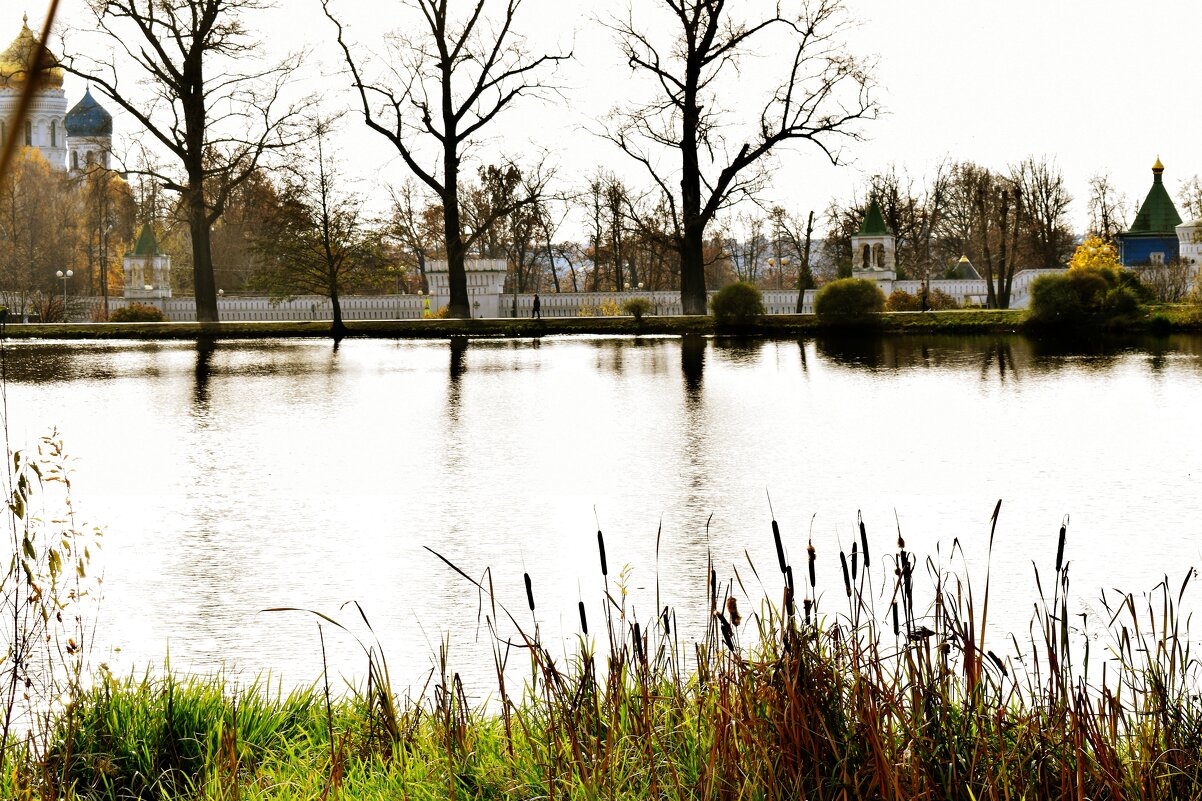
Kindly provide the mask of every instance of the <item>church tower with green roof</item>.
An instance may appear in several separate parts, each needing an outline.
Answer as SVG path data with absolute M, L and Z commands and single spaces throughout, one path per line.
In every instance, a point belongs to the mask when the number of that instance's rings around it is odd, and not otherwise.
M 152 225 L 148 223 L 143 226 L 133 251 L 125 255 L 123 262 L 125 277 L 123 296 L 129 301 L 146 302 L 163 301 L 172 297 L 170 272 L 171 268 L 171 255 L 161 253 Z
M 1164 167 L 1158 158 L 1153 166 L 1153 184 L 1129 229 L 1117 235 L 1120 248 L 1120 262 L 1128 267 L 1169 264 L 1179 257 L 1179 243 L 1176 228 L 1182 221 L 1163 182 Z
M 852 238 L 852 267 L 854 276 L 878 280 L 893 281 L 896 277 L 896 239 L 885 223 L 879 204 L 874 196 L 871 201 L 860 228 Z

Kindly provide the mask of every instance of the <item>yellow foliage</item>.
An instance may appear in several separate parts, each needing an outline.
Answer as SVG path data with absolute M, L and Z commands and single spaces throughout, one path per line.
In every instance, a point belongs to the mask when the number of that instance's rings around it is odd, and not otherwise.
M 424 311 L 423 317 L 429 319 L 443 319 L 447 317 L 449 309 L 447 306 L 440 306 L 437 310 L 432 312 L 428 310 Z
M 616 300 L 607 299 L 601 303 L 599 310 L 599 316 L 621 316 L 623 313 L 621 306 Z
M 589 317 L 596 316 L 598 312 L 597 308 L 587 303 L 582 303 L 578 309 L 577 316 L 582 317 Z
M 1097 236 L 1090 236 L 1078 247 L 1069 263 L 1070 269 L 1098 268 L 1109 269 L 1121 269 L 1122 267 L 1118 259 L 1118 249 L 1111 243 Z

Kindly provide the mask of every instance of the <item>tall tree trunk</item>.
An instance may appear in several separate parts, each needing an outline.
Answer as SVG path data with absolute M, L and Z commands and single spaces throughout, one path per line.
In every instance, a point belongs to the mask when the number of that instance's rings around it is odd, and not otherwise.
M 810 262 L 814 213 L 812 209 L 808 216 L 803 252 L 800 254 L 801 260 L 798 271 L 798 277 L 799 287 L 796 313 L 803 313 L 805 293 L 809 286 L 811 280 L 810 271 Z
M 330 283 L 329 290 L 329 295 L 332 307 L 331 337 L 337 341 L 345 336 L 346 330 L 344 325 L 337 280 L 333 279 Z
M 209 214 L 204 201 L 203 190 L 195 187 L 203 180 L 198 178 L 187 191 L 188 218 L 192 244 L 194 291 L 197 321 L 203 323 L 219 322 L 216 289 L 213 273 L 209 219 Z
M 697 134 L 699 126 L 700 110 L 697 103 L 697 88 L 701 65 L 695 58 L 690 58 L 686 67 L 686 84 L 682 114 L 682 136 L 681 219 L 682 227 L 680 243 L 681 269 L 680 279 L 682 310 L 685 315 L 705 315 L 707 311 L 704 265 L 704 235 L 706 222 L 701 215 L 701 181 Z

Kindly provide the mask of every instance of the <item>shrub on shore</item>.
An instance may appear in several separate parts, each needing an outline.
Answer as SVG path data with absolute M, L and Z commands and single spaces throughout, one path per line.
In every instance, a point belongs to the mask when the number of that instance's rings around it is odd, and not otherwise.
M 163 311 L 156 307 L 137 303 L 131 303 L 123 307 L 113 310 L 109 316 L 109 321 L 116 323 L 161 322 L 166 322 L 167 318 Z
M 899 289 L 893 289 L 886 302 L 886 310 L 892 312 L 903 312 L 922 311 L 923 307 L 921 294 L 911 294 Z M 952 296 L 940 289 L 936 288 L 927 293 L 927 310 L 936 311 L 960 308 L 960 304 Z
M 1059 327 L 1109 323 L 1132 316 L 1149 297 L 1147 290 L 1133 273 L 1108 267 L 1073 267 L 1065 273 L 1040 276 L 1032 285 L 1030 320 L 1037 325 Z
M 826 284 L 816 295 L 814 304 L 816 314 L 823 320 L 837 322 L 861 320 L 885 310 L 886 298 L 876 282 L 867 279 L 845 278 Z
M 626 300 L 622 303 L 622 311 L 634 318 L 636 322 L 641 322 L 644 316 L 649 315 L 652 309 L 652 303 L 648 298 L 642 297 L 633 297 Z
M 728 285 L 719 290 L 710 301 L 710 306 L 717 324 L 744 324 L 752 321 L 764 314 L 762 292 L 751 282 L 740 281 Z

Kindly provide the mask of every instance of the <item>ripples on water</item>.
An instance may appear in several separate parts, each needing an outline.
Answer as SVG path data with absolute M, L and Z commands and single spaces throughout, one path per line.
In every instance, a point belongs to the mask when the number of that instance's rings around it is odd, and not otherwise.
M 514 611 L 526 610 L 522 572 L 532 575 L 540 625 L 549 638 L 574 630 L 578 598 L 600 616 L 601 583 L 595 546 L 596 519 L 606 532 L 611 577 L 628 563 L 630 597 L 642 618 L 653 614 L 660 530 L 659 590 L 691 637 L 704 624 L 707 550 L 727 576 L 737 567 L 754 594 L 745 548 L 775 599 L 778 590 L 765 491 L 769 491 L 792 561 L 801 564 L 810 531 L 819 553 L 818 575 L 831 611 L 842 594 L 837 548 L 850 539 L 861 508 L 876 555 L 893 550 L 899 523 L 911 550 L 947 563 L 953 537 L 963 542 L 973 576 L 982 576 L 989 515 L 998 497 L 1004 501 L 994 557 L 991 623 L 1023 633 L 1035 596 L 1032 559 L 1050 571 L 1061 516 L 1072 513 L 1068 550 L 1080 612 L 1088 621 L 1097 587 L 1143 590 L 1199 561 L 1202 473 L 1202 339 L 1183 337 L 1065 349 L 1024 339 L 903 337 L 792 342 L 713 339 L 559 339 L 470 342 L 304 341 L 192 343 L 9 343 L 6 356 L 10 431 L 20 447 L 57 427 L 77 461 L 76 500 L 84 518 L 105 527 L 105 595 L 95 657 L 125 670 L 170 661 L 179 669 L 283 673 L 285 681 L 309 682 L 321 673 L 315 621 L 300 615 L 260 614 L 268 606 L 303 606 L 333 613 L 346 600 L 357 599 L 372 618 L 399 684 L 419 682 L 445 634 L 472 693 L 488 691 L 493 673 L 475 591 L 424 549 L 433 547 L 474 576 L 490 566 L 499 597 Z M 363 672 L 353 646 L 344 639 L 333 646 L 335 668 L 351 677 Z M 889 563 L 878 557 L 873 581 L 883 586 Z

